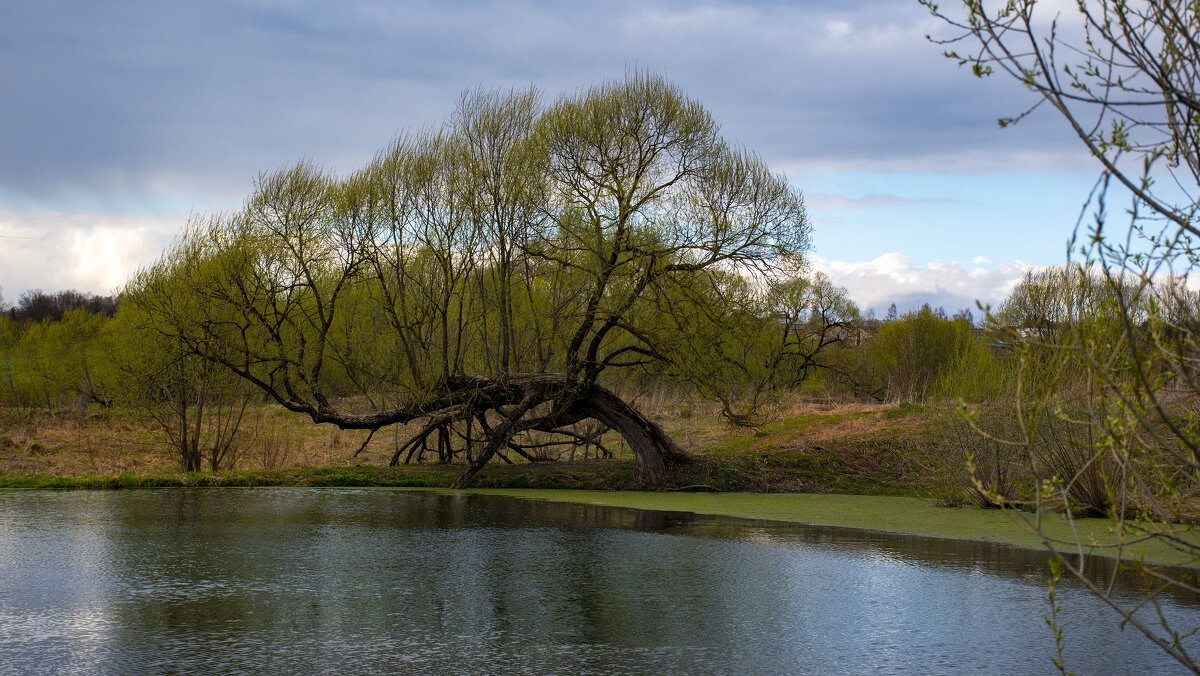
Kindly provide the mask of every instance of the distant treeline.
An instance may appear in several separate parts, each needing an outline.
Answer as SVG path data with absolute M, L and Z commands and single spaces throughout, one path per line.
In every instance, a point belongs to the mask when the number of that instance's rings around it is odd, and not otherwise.
M 111 317 L 115 315 L 119 305 L 119 297 L 114 295 L 98 295 L 72 290 L 65 290 L 54 293 L 47 293 L 39 289 L 32 289 L 21 294 L 15 306 L 6 309 L 0 303 L 0 309 L 4 309 L 10 318 L 19 322 L 39 322 L 44 320 L 57 321 L 61 320 L 65 314 L 73 310 L 82 309 L 89 313 Z
M 986 402 L 1011 393 L 1016 386 L 1020 365 L 1013 349 L 1019 337 L 1034 333 L 1045 342 L 1094 314 L 1078 280 L 1060 269 L 1031 273 L 993 313 L 980 322 L 968 308 L 948 316 L 945 310 L 925 305 L 912 312 L 899 312 L 893 304 L 882 319 L 859 316 L 851 305 L 840 313 L 835 324 L 816 316 L 795 318 L 789 330 L 802 341 L 819 332 L 824 347 L 805 362 L 771 362 L 773 370 L 804 369 L 804 374 L 756 373 L 759 380 L 807 395 L 847 400 L 899 401 L 963 400 L 974 403 Z M 16 305 L 0 313 L 0 406 L 37 407 L 64 409 L 95 403 L 127 402 L 133 393 L 154 397 L 170 388 L 144 392 L 142 367 L 148 364 L 177 365 L 184 349 L 180 346 L 169 351 L 179 354 L 164 362 L 163 346 L 153 342 L 123 312 L 120 296 L 101 296 L 70 290 L 48 293 L 34 289 L 21 295 Z M 689 390 L 695 383 L 677 382 L 676 375 L 649 368 L 623 379 L 631 388 L 655 382 Z M 764 387 L 761 382 L 746 381 L 744 388 Z M 758 397 L 768 408 L 771 397 Z M 348 385 L 343 397 L 356 394 Z M 845 293 L 834 288 L 828 295 Z

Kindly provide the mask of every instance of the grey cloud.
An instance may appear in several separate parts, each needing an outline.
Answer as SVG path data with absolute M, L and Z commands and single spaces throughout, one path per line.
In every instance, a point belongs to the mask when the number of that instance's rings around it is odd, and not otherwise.
M 975 82 L 922 40 L 931 25 L 916 3 L 874 2 L 739 3 L 623 2 L 583 4 L 475 2 L 450 6 L 433 3 L 162 3 L 129 0 L 114 3 L 46 2 L 11 5 L 0 33 L 0 89 L 11 94 L 0 107 L 0 185 L 11 191 L 52 193 L 69 189 L 242 193 L 255 173 L 307 156 L 344 170 L 364 161 L 399 129 L 436 122 L 449 110 L 458 91 L 467 87 L 538 84 L 550 95 L 618 75 L 629 65 L 661 71 L 710 107 L 729 135 L 762 153 L 771 163 L 792 168 L 874 168 L 960 171 L 1001 166 L 1040 151 L 1048 164 L 1072 156 L 1049 115 L 1032 118 L 1020 132 L 995 132 L 993 118 L 1020 110 L 1028 98 L 1007 82 Z

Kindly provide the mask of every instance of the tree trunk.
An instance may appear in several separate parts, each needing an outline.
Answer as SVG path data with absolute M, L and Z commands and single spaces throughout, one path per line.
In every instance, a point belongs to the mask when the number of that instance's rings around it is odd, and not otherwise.
M 686 462 L 689 458 L 659 426 L 607 389 L 595 386 L 586 398 L 578 404 L 584 406 L 586 417 L 595 419 L 618 432 L 630 446 L 638 462 L 640 477 L 644 483 L 653 484 L 661 480 L 669 466 Z
M 508 444 L 515 434 L 522 430 L 521 419 L 534 403 L 528 395 L 520 405 L 520 410 L 511 418 L 505 420 L 489 434 L 487 443 L 484 448 L 469 465 L 467 469 L 457 478 L 452 487 L 458 489 L 465 488 L 477 472 L 502 448 Z
M 553 433 L 587 420 L 594 420 L 619 433 L 629 445 L 637 460 L 642 481 L 650 486 L 661 481 L 670 466 L 687 462 L 689 458 L 659 426 L 606 388 L 591 383 L 574 381 L 567 373 L 519 373 L 498 376 L 458 376 L 446 379 L 434 395 L 393 409 L 364 414 L 353 414 L 340 411 L 324 401 L 318 406 L 280 396 L 274 397 L 284 408 L 309 415 L 315 423 L 334 423 L 341 429 L 373 429 L 423 418 L 431 419 L 409 445 L 419 446 L 417 462 L 421 462 L 431 434 L 446 426 L 447 436 L 438 435 L 440 459 L 446 461 L 449 425 L 456 419 L 473 416 L 483 430 L 487 443 L 473 458 L 468 452 L 469 467 L 453 484 L 463 488 L 497 451 L 506 447 L 515 435 L 532 430 Z M 486 423 L 487 411 L 498 412 L 505 420 L 493 429 Z M 399 455 L 394 455 L 391 464 L 396 465 Z
M 610 391 L 600 386 L 592 386 L 585 396 L 578 399 L 560 416 L 550 419 L 550 429 L 590 419 L 596 420 L 619 433 L 629 445 L 637 460 L 641 480 L 650 486 L 661 481 L 669 467 L 689 460 L 689 456 L 676 445 L 659 426 Z M 498 450 L 506 446 L 515 434 L 530 429 L 549 431 L 544 421 L 531 420 L 521 421 L 522 415 L 533 407 L 528 399 L 521 404 L 522 412 L 488 432 L 486 446 L 454 483 L 453 488 L 465 488 L 474 476 Z

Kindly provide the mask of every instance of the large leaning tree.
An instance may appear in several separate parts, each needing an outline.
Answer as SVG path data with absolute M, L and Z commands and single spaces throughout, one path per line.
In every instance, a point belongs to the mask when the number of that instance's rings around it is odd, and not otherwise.
M 698 336 L 680 328 L 738 314 L 713 311 L 748 284 L 769 294 L 778 265 L 792 270 L 810 246 L 810 227 L 800 194 L 755 154 L 723 140 L 709 112 L 659 76 L 634 73 L 543 105 L 536 90 L 466 93 L 442 128 L 401 135 L 359 171 L 338 178 L 307 162 L 260 177 L 240 212 L 194 218 L 174 246 L 130 283 L 127 296 L 153 329 L 239 375 L 286 409 L 344 428 L 374 431 L 393 424 L 412 424 L 415 439 L 454 433 L 468 442 L 469 466 L 455 484 L 462 487 L 496 453 L 520 452 L 520 435 L 568 441 L 581 439 L 580 424 L 595 420 L 620 435 L 636 455 L 642 479 L 652 483 L 686 456 L 660 427 L 605 385 L 621 370 L 677 364 L 697 351 L 685 349 Z

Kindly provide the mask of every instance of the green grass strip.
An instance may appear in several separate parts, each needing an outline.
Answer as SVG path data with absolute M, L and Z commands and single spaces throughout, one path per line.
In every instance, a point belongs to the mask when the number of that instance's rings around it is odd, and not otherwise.
M 851 528 L 943 538 L 991 542 L 1042 550 L 1042 542 L 1032 528 L 1033 514 L 1010 510 L 986 510 L 970 507 L 938 507 L 933 500 L 907 497 L 822 494 L 680 493 L 535 489 L 472 489 L 475 493 L 616 507 L 689 512 L 699 514 Z M 1096 518 L 1068 520 L 1055 512 L 1042 518 L 1042 528 L 1051 539 L 1082 544 L 1084 553 L 1116 557 L 1114 521 Z M 1124 551 L 1123 558 L 1139 557 L 1149 563 L 1197 566 L 1197 562 L 1156 540 L 1129 545 Z M 1057 544 L 1060 550 L 1078 551 L 1074 545 Z M 1187 530 L 1188 537 L 1194 542 L 1197 537 L 1193 531 Z

